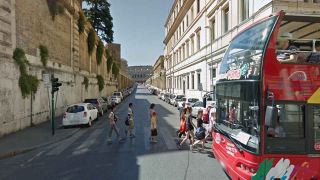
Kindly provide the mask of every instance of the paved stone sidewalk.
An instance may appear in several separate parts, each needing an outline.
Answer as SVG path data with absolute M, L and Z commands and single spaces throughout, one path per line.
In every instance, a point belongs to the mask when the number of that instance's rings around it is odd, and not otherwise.
M 30 151 L 43 146 L 54 143 L 67 138 L 71 136 L 76 133 L 79 129 L 79 127 L 75 127 L 64 129 L 60 127 L 61 123 L 61 117 L 58 118 L 56 118 L 56 129 L 55 134 L 56 135 L 52 136 L 51 131 L 51 126 L 50 121 L 31 127 L 25 129 L 9 135 L 0 138 L 0 159 L 6 158 Z

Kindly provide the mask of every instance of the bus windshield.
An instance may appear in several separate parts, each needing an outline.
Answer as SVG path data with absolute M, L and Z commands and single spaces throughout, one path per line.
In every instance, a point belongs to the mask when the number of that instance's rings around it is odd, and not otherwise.
M 220 79 L 232 80 L 241 79 L 259 79 L 260 73 L 260 67 L 262 60 L 262 56 L 270 34 L 277 18 L 276 16 L 275 16 L 260 23 L 244 31 L 237 36 L 232 40 L 228 49 L 226 52 L 222 61 L 219 73 L 220 75 Z
M 249 151 L 253 153 L 258 153 L 260 136 L 259 105 L 259 81 L 249 81 L 245 82 L 223 82 L 217 83 L 216 95 L 218 103 L 217 112 L 217 123 L 216 127 L 224 134 L 229 137 L 241 144 L 242 147 Z

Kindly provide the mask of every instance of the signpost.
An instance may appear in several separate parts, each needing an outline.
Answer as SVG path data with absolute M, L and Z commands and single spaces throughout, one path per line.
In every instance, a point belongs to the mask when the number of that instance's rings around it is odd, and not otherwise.
M 54 96 L 55 92 L 59 91 L 59 87 L 63 84 L 58 82 L 59 80 L 59 79 L 54 77 L 54 74 L 52 74 L 51 77 L 51 111 L 52 115 L 51 113 L 52 119 L 51 121 L 52 135 L 56 134 L 55 133 L 55 105 Z

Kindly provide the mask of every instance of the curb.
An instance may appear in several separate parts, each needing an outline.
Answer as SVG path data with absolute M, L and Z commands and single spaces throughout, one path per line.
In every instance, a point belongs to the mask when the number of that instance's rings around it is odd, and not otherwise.
M 58 139 L 51 142 L 45 143 L 38 145 L 37 145 L 27 148 L 16 150 L 9 152 L 7 152 L 0 154 L 0 160 L 22 154 L 29 152 L 42 147 L 56 143 L 63 140 L 67 139 L 71 137 L 75 134 L 80 131 L 80 128 L 77 129 L 73 131 L 68 135 L 64 137 Z

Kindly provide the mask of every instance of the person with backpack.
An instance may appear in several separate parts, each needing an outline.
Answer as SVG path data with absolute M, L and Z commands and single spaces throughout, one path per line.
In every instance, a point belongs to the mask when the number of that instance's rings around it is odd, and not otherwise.
M 190 150 L 193 150 L 193 147 L 201 142 L 202 146 L 202 149 L 200 150 L 204 151 L 205 137 L 205 133 L 206 131 L 204 127 L 203 126 L 203 122 L 202 118 L 203 114 L 203 110 L 200 109 L 198 112 L 197 117 L 197 126 L 195 136 L 197 140 L 192 144 L 190 146 Z
M 128 127 L 128 131 L 127 129 L 126 134 L 129 133 L 129 137 L 131 138 L 135 138 L 135 135 L 133 134 L 134 126 L 134 115 L 132 107 L 133 109 L 133 103 L 129 103 L 128 112 L 128 117 L 126 121 L 127 122 L 125 122 Z
M 119 118 L 115 115 L 114 110 L 115 112 L 115 106 L 112 106 L 111 111 L 108 118 L 109 120 L 110 128 L 109 130 L 108 143 L 112 143 L 112 134 L 114 130 L 116 134 L 119 141 L 120 143 L 123 139 L 120 136 L 119 131 L 116 125 L 116 123 L 118 119 Z
M 186 113 L 185 118 L 186 116 L 186 135 L 183 140 L 179 143 L 178 144 L 178 149 L 181 149 L 184 142 L 188 140 L 190 135 L 191 139 L 190 137 L 190 144 L 193 144 L 194 138 L 194 125 L 192 121 L 192 109 L 191 107 L 187 107 Z

